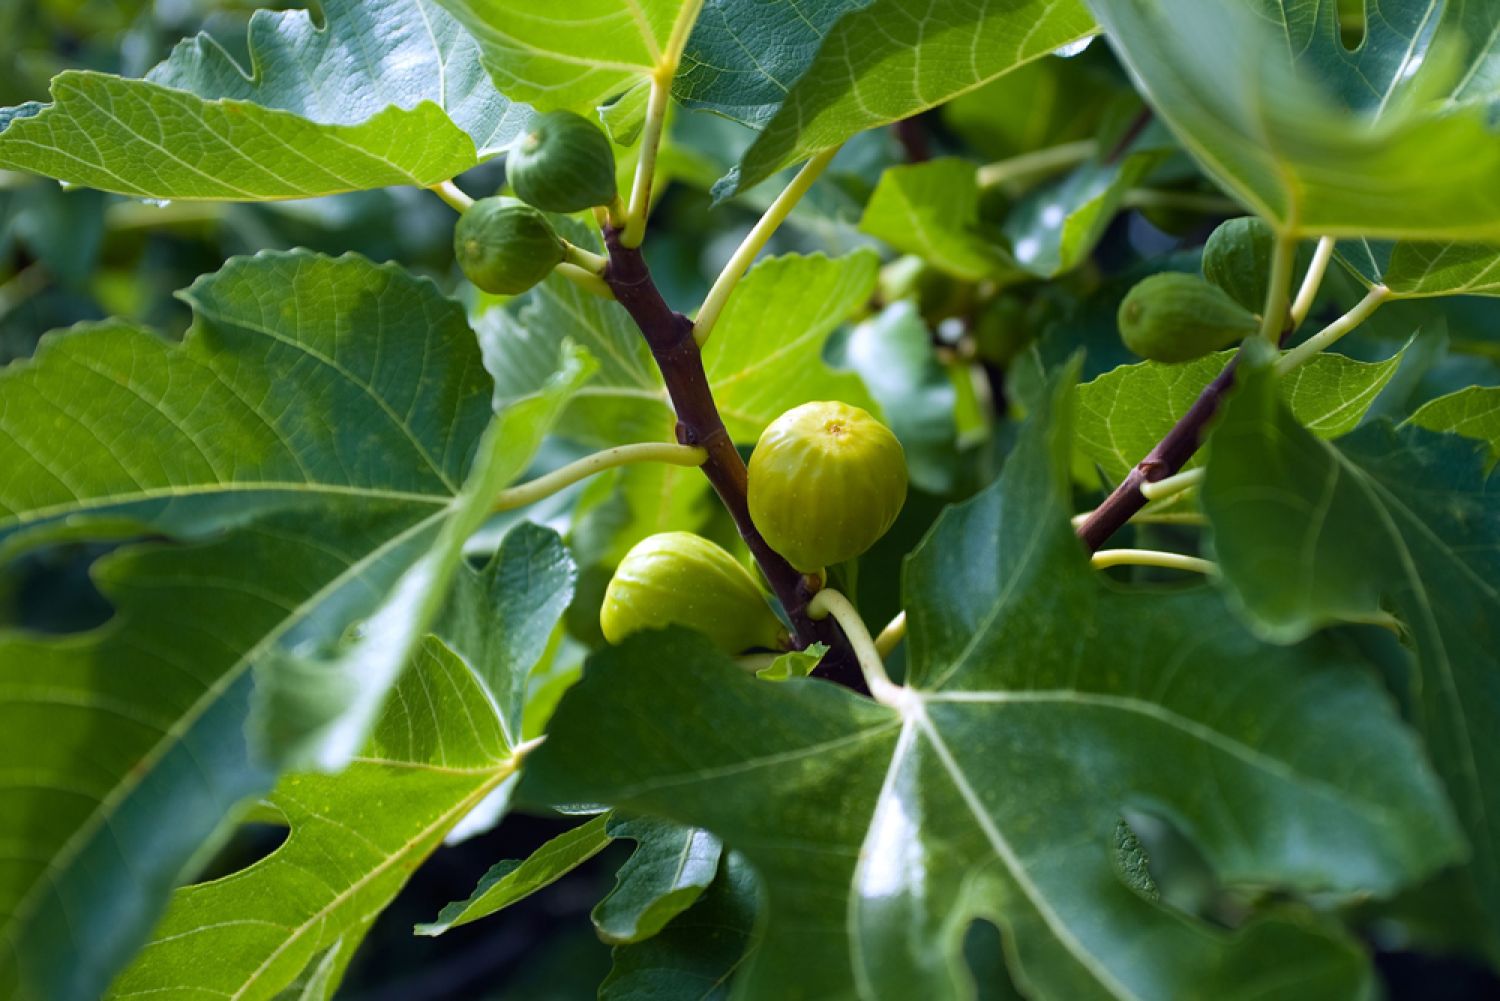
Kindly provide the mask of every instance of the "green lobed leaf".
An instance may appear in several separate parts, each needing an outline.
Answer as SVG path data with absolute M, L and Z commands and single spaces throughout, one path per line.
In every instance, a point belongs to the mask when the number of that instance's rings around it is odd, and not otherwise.
M 1078 450 L 1116 483 L 1133 469 L 1175 424 L 1235 353 L 1227 350 L 1179 365 L 1145 362 L 1118 367 L 1077 388 Z M 1321 437 L 1336 438 L 1354 430 L 1396 373 L 1405 350 L 1382 362 L 1362 362 L 1340 355 L 1323 353 L 1292 372 L 1280 390 L 1299 420 Z
M 1500 921 L 1500 849 L 1491 826 L 1499 806 L 1495 774 L 1500 758 L 1500 594 L 1495 583 L 1500 577 L 1500 514 L 1481 445 L 1459 437 L 1376 423 L 1334 445 L 1311 436 L 1279 403 L 1275 377 L 1265 368 L 1247 374 L 1219 426 L 1201 495 L 1224 580 L 1239 610 L 1262 634 L 1287 643 L 1333 621 L 1379 619 L 1389 607 L 1399 615 L 1415 653 L 1417 670 L 1410 693 L 1418 720 L 1473 845 L 1472 865 L 1489 923 L 1488 938 L 1494 944 Z
M 1414 413 L 1405 423 L 1437 432 L 1451 432 L 1488 443 L 1491 469 L 1500 461 L 1500 388 L 1472 386 L 1427 402 Z
M 392 504 L 433 516 L 456 495 L 490 415 L 488 380 L 462 310 L 430 283 L 351 255 L 335 260 L 297 250 L 234 259 L 181 294 L 195 312 L 194 325 L 180 346 L 152 332 L 114 322 L 45 337 L 34 356 L 0 373 L 0 533 L 0 552 L 9 555 L 61 532 L 92 532 L 102 521 L 123 520 L 175 535 L 198 534 L 275 509 L 316 505 Z
M 754 443 L 767 425 L 789 408 L 814 400 L 839 400 L 879 413 L 879 408 L 856 373 L 831 370 L 822 360 L 823 349 L 832 332 L 868 303 L 876 284 L 880 258 L 867 250 L 839 257 L 789 255 L 764 259 L 751 269 L 733 291 L 704 350 L 704 364 L 717 405 L 732 438 L 739 443 Z
M 287 840 L 267 857 L 229 876 L 176 891 L 167 914 L 132 964 L 120 975 L 108 997 L 112 999 L 169 995 L 270 999 L 300 980 L 303 997 L 328 998 L 374 919 L 455 824 L 514 772 L 519 761 L 475 667 L 431 635 L 424 640 L 365 747 L 348 768 L 337 775 L 295 774 L 284 777 L 268 800 L 290 828 Z
M 1379 15 L 1367 18 L 1365 41 L 1352 51 L 1341 41 L 1337 5 L 1275 0 L 1086 0 L 1139 88 L 1209 174 L 1278 228 L 1296 234 L 1444 241 L 1482 241 L 1500 238 L 1500 190 L 1491 182 L 1500 172 L 1500 145 L 1487 107 L 1500 99 L 1500 84 L 1488 68 L 1500 51 L 1500 8 L 1483 0 L 1381 0 Z
M 244 728 L 252 697 L 251 677 L 335 651 L 351 625 L 363 619 L 371 673 L 348 702 L 309 700 L 318 712 L 263 720 L 290 745 L 306 740 L 305 726 L 333 728 L 322 750 L 354 745 L 393 677 L 389 664 L 429 613 L 456 561 L 454 539 L 487 508 L 485 491 L 519 472 L 545 429 L 545 416 L 586 372 L 576 365 L 480 438 L 489 416 L 487 381 L 461 309 L 426 282 L 352 256 L 334 260 L 299 252 L 235 260 L 188 291 L 196 323 L 182 344 L 116 324 L 46 338 L 35 358 L 0 372 L 0 449 L 7 471 L 0 492 L 0 537 L 9 553 L 62 538 L 117 538 L 149 533 L 207 540 L 192 546 L 131 548 L 96 565 L 95 576 L 117 613 L 109 624 L 77 638 L 0 633 L 0 702 L 5 760 L 27 762 L 25 780 L 0 789 L 0 840 L 13 848 L 0 873 L 0 992 L 22 999 L 90 1001 L 145 934 L 173 882 L 244 797 L 263 791 L 273 777 L 264 740 L 247 747 Z M 313 670 L 281 692 L 289 709 L 327 691 L 328 679 Z M 333 664 L 347 684 L 361 669 L 347 653 Z
M 485 65 L 499 90 L 514 100 L 528 102 L 543 112 L 561 107 L 588 113 L 662 66 L 676 64 L 699 4 L 685 0 L 571 0 L 566 3 L 540 5 L 530 0 L 434 0 L 449 11 L 477 40 Z
M 979 223 L 980 193 L 975 164 L 955 157 L 891 167 L 884 172 L 861 217 L 860 230 L 883 241 L 899 252 L 914 254 L 942 272 L 966 281 L 1013 281 L 1024 274 L 996 233 L 984 234 Z
M 675 918 L 654 937 L 635 944 L 615 947 L 613 969 L 600 987 L 600 1001 L 651 1001 L 662 998 L 692 997 L 698 1001 L 722 1001 L 730 996 L 732 978 L 745 959 L 751 941 L 758 909 L 758 887 L 754 870 L 738 853 L 728 852 L 715 879 L 695 905 Z
M 814 58 L 794 82 L 781 80 L 787 94 L 737 168 L 714 189 L 721 197 L 743 191 L 783 169 L 839 144 L 860 132 L 911 117 L 1095 31 L 1094 23 L 1078 0 L 935 0 L 918 10 L 903 0 L 873 0 L 839 18 L 825 34 Z
M 241 68 L 208 34 L 184 42 L 142 81 L 85 71 L 66 71 L 52 81 L 52 103 L 0 112 L 0 166 L 36 172 L 75 184 L 151 199 L 254 201 L 309 197 L 394 185 L 430 185 L 449 178 L 504 150 L 521 132 L 531 113 L 501 96 L 480 68 L 475 42 L 432 0 L 327 0 L 322 6 L 326 26 L 318 27 L 306 11 L 256 11 L 249 25 L 250 69 Z
M 708 832 L 648 818 L 613 818 L 609 824 L 609 833 L 614 839 L 626 838 L 638 842 L 638 847 L 618 871 L 615 888 L 592 910 L 592 920 L 602 941 L 617 945 L 644 941 L 658 934 L 668 922 L 693 905 L 714 880 L 719 869 L 722 844 Z
M 1367 240 L 1350 240 L 1338 244 L 1339 258 L 1367 285 L 1381 284 L 1391 291 L 1395 299 L 1453 295 L 1500 295 L 1500 247 L 1454 243 L 1374 242 Z
M 1120 816 L 1129 807 L 1162 816 L 1188 836 L 1226 884 L 1335 895 L 1388 894 L 1458 858 L 1463 847 L 1440 789 L 1386 696 L 1364 671 L 1319 646 L 1277 649 L 1254 640 L 1211 589 L 1120 590 L 1093 573 L 1066 517 L 1067 420 L 1034 418 L 996 485 L 972 502 L 949 510 L 906 565 L 909 687 L 883 706 L 817 680 L 761 684 L 688 633 L 642 635 L 597 656 L 554 716 L 547 743 L 530 762 L 518 795 L 545 801 L 595 800 L 711 830 L 745 855 L 762 879 L 766 912 L 735 992 L 741 997 L 966 997 L 972 988 L 959 960 L 965 928 L 980 917 L 1003 927 L 1012 976 L 1033 998 L 1362 997 L 1371 985 L 1359 949 L 1291 912 L 1251 919 L 1235 933 L 1212 932 L 1140 895 L 1121 872 Z
M 491 915 L 546 887 L 608 846 L 613 839 L 607 828 L 609 814 L 602 814 L 548 841 L 524 860 L 508 860 L 497 863 L 482 878 L 469 898 L 446 905 L 434 922 L 417 925 L 414 933 L 425 936 L 434 936 Z
M 251 735 L 260 738 L 267 752 L 289 762 L 314 761 L 325 770 L 342 767 L 358 748 L 412 650 L 442 606 L 463 558 L 465 542 L 487 521 L 495 496 L 524 471 L 540 444 L 592 370 L 585 356 L 569 353 L 562 368 L 536 395 L 514 403 L 496 416 L 481 441 L 472 469 L 459 495 L 450 503 L 431 547 L 406 570 L 348 643 L 329 652 L 325 643 L 311 653 L 295 648 L 278 648 L 259 665 Z M 511 690 L 510 724 L 518 722 L 517 691 Z M 524 688 L 524 680 L 510 679 L 515 689 Z

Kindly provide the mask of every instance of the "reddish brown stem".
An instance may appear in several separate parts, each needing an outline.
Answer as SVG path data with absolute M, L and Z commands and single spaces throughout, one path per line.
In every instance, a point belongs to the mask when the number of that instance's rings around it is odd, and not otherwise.
M 1161 480 L 1180 472 L 1201 445 L 1208 427 L 1233 383 L 1239 360 L 1237 355 L 1203 391 L 1187 412 L 1159 443 L 1127 476 L 1108 497 L 1078 528 L 1078 534 L 1091 551 L 1096 551 L 1147 504 L 1147 498 L 1140 492 L 1143 484 Z
M 867 692 L 854 652 L 832 617 L 814 621 L 806 612 L 812 594 L 801 575 L 766 543 L 750 519 L 747 496 L 747 469 L 725 427 L 716 406 L 689 318 L 671 309 L 661 295 L 639 250 L 621 246 L 618 230 L 607 228 L 604 235 L 610 261 L 603 277 L 644 336 L 662 374 L 678 418 L 676 431 L 679 442 L 703 447 L 709 455 L 702 469 L 717 493 L 790 618 L 799 649 L 818 642 L 830 647 L 818 670 L 819 675 L 860 692 Z

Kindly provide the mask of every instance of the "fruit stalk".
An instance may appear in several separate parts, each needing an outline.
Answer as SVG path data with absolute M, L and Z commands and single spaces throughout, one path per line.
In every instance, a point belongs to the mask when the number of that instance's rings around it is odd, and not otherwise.
M 750 518 L 747 499 L 748 471 L 723 423 L 708 382 L 692 321 L 669 307 L 661 295 L 639 250 L 623 245 L 619 228 L 606 227 L 604 233 L 609 262 L 603 277 L 642 332 L 662 374 L 678 418 L 677 436 L 680 443 L 701 447 L 708 453 L 702 469 L 734 520 L 739 531 L 790 618 L 798 649 L 818 642 L 830 647 L 817 670 L 821 676 L 862 693 L 867 689 L 851 646 L 833 619 L 813 620 L 806 609 L 813 596 L 800 573 L 766 544 Z

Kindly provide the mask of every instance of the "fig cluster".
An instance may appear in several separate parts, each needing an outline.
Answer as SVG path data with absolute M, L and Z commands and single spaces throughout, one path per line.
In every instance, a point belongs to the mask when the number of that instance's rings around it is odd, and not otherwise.
M 598 126 L 574 112 L 556 111 L 541 115 L 507 157 L 507 176 L 518 198 L 494 197 L 478 200 L 464 212 L 454 232 L 455 255 L 464 274 L 480 289 L 496 294 L 515 295 L 534 287 L 568 256 L 569 244 L 556 232 L 546 212 L 571 213 L 617 201 L 614 154 L 609 140 Z
M 814 402 L 786 411 L 763 432 L 749 463 L 748 498 L 752 521 L 766 542 L 798 570 L 809 575 L 862 554 L 892 526 L 904 502 L 908 483 L 903 449 L 891 431 L 863 409 L 838 402 Z M 704 632 L 722 651 L 733 654 L 752 649 L 787 650 L 790 637 L 760 584 L 729 552 L 709 540 L 685 531 L 652 535 L 629 550 L 608 584 L 600 613 L 600 626 L 606 640 L 614 644 L 641 630 L 678 625 Z

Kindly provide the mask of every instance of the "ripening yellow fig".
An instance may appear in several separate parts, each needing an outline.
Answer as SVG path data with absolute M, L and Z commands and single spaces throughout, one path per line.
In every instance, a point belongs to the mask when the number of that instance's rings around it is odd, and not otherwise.
M 784 650 L 788 635 L 756 580 L 731 554 L 709 540 L 685 531 L 653 534 L 635 545 L 624 557 L 608 585 L 600 613 L 600 626 L 607 641 L 617 643 L 636 631 L 677 625 L 688 627 L 707 635 L 721 651 L 732 654 L 759 647 Z
M 749 462 L 748 501 L 751 518 L 766 542 L 798 570 L 808 575 L 861 554 L 890 529 L 905 502 L 908 478 L 903 448 L 890 430 L 862 408 L 834 401 L 805 403 L 782 414 L 763 432 Z

